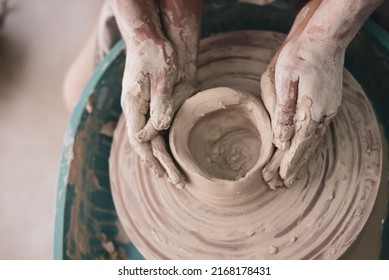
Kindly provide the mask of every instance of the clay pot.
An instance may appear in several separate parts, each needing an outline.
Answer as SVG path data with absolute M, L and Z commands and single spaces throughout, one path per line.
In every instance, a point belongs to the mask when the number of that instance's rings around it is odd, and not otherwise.
M 215 206 L 228 207 L 246 203 L 250 200 L 256 199 L 260 193 L 259 186 L 264 186 L 261 170 L 271 156 L 273 151 L 271 127 L 268 114 L 262 103 L 259 99 L 244 91 L 225 87 L 217 87 L 200 92 L 187 100 L 179 110 L 171 127 L 169 137 L 170 147 L 174 157 L 184 172 L 187 178 L 187 188 L 192 194 L 205 203 Z

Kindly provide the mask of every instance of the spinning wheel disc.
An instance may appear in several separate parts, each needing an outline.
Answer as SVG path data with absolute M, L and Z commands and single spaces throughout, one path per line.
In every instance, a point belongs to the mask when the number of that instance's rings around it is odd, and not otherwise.
M 186 189 L 177 189 L 169 183 L 166 177 L 158 178 L 142 164 L 128 142 L 123 116 L 119 121 L 115 132 L 110 159 L 110 175 L 112 191 L 117 212 L 128 235 L 140 252 L 148 259 L 335 259 L 341 256 L 357 237 L 367 220 L 374 204 L 380 182 L 382 162 L 382 151 L 380 135 L 374 113 L 362 89 L 346 69 L 343 81 L 343 99 L 336 118 L 330 126 L 323 142 L 309 161 L 307 172 L 298 176 L 290 189 L 282 188 L 272 191 L 262 184 L 258 185 L 260 196 L 247 204 L 226 208 L 205 204 Z M 238 88 L 259 97 L 260 76 L 284 38 L 283 34 L 261 31 L 249 31 L 220 34 L 203 40 L 200 47 L 198 77 L 200 90 L 221 86 Z

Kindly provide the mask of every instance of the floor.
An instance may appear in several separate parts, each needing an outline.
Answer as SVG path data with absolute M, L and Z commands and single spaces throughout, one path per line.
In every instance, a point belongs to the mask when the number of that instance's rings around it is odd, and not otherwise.
M 62 142 L 69 115 L 65 109 L 62 99 L 62 82 L 67 69 L 84 43 L 96 22 L 102 0 L 37 0 L 31 1 L 9 0 L 10 10 L 0 35 L 0 53 L 1 57 L 0 80 L 0 259 L 52 259 L 53 227 L 56 191 Z

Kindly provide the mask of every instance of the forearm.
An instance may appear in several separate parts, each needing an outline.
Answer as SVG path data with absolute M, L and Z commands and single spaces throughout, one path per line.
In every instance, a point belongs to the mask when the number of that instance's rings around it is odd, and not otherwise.
M 158 7 L 155 0 L 110 0 L 111 6 L 118 24 L 121 34 L 127 45 L 138 44 L 144 40 L 151 38 L 158 42 L 164 37 L 158 13 Z
M 347 46 L 369 16 L 384 0 L 323 0 L 307 25 L 305 31 L 309 39 L 313 41 L 334 42 L 340 46 L 345 48 Z
M 200 33 L 201 12 L 202 6 L 202 0 L 159 0 L 161 10 L 163 27 L 177 54 L 177 60 L 179 69 L 181 73 L 181 79 L 193 79 L 195 76 L 197 60 L 197 56 Z

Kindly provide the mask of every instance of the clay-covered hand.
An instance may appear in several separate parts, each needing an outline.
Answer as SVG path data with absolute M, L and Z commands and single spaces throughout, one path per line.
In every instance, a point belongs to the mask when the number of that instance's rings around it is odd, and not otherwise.
M 169 41 L 161 36 L 151 36 L 148 38 L 142 33 L 142 40 L 134 40 L 133 44 L 127 42 L 127 52 L 125 68 L 123 79 L 121 103 L 126 118 L 127 130 L 128 136 L 133 147 L 140 157 L 143 162 L 152 169 L 157 174 L 162 176 L 166 170 L 173 184 L 179 184 L 181 179 L 180 174 L 174 165 L 166 149 L 162 136 L 155 136 L 151 142 L 140 141 L 144 132 L 143 130 L 150 115 L 150 125 L 156 130 L 164 130 L 168 128 L 172 119 L 173 113 L 173 104 L 172 93 L 178 77 L 174 51 Z
M 278 150 L 263 171 L 264 178 L 273 187 L 281 185 L 281 181 L 287 186 L 291 185 L 297 173 L 306 162 L 318 146 L 323 137 L 330 122 L 334 117 L 341 102 L 344 55 L 345 49 L 334 43 L 321 41 L 313 41 L 309 34 L 303 33 L 296 37 L 288 38 L 279 52 L 274 58 L 261 78 L 261 96 L 270 115 L 273 131 L 273 142 Z M 279 175 L 282 180 L 274 180 Z
M 196 65 L 201 5 L 201 1 L 196 0 L 189 3 L 183 0 L 110 0 L 121 33 L 126 43 L 126 60 L 122 86 L 121 104 L 126 120 L 127 132 L 131 145 L 144 163 L 160 176 L 166 173 L 170 181 L 178 187 L 183 187 L 185 179 L 174 163 L 168 151 L 164 140 L 159 132 L 169 128 L 174 113 L 185 100 L 193 93 L 196 71 Z
M 283 184 L 290 186 L 299 171 L 304 165 L 320 143 L 330 122 L 334 117 L 341 102 L 344 57 L 345 49 L 367 18 L 383 0 L 309 0 L 299 13 L 287 38 L 261 78 L 261 96 L 271 118 L 273 131 L 273 141 L 277 150 L 263 171 L 264 179 L 273 187 Z

